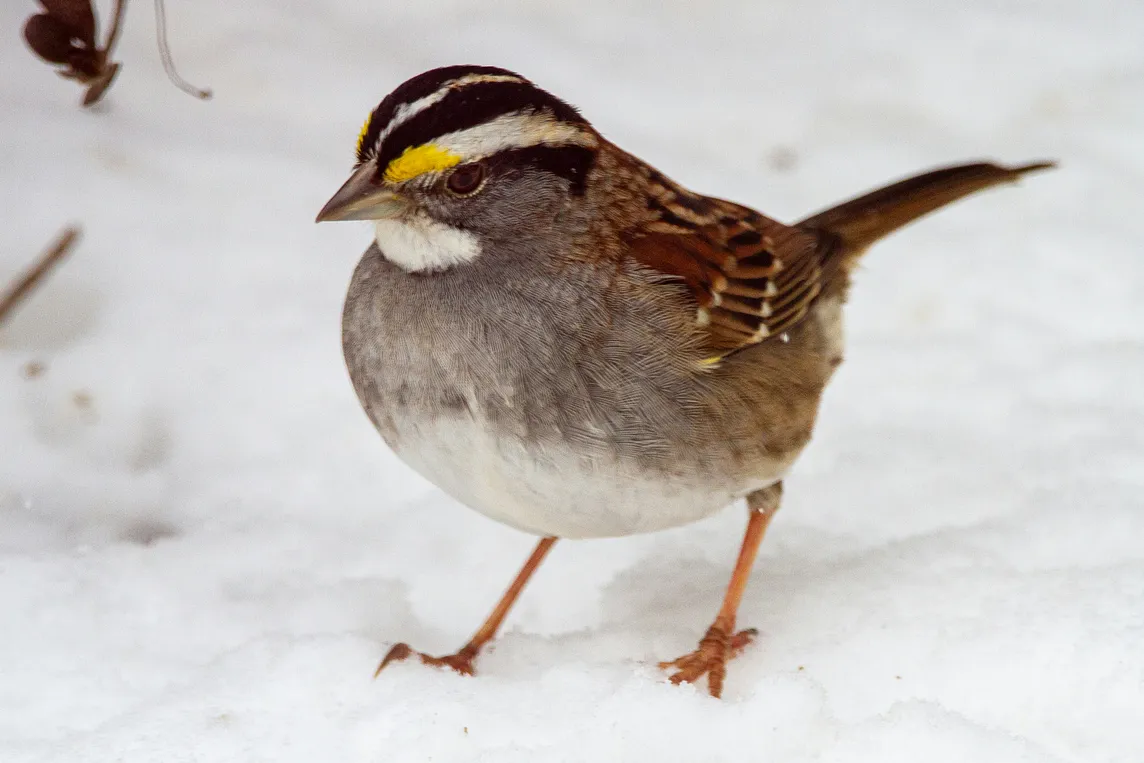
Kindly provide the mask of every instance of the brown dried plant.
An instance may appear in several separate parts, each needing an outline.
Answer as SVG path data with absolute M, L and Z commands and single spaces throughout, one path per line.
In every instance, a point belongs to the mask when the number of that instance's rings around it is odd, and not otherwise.
M 39 0 L 45 11 L 31 16 L 24 26 L 24 38 L 34 52 L 46 61 L 63 67 L 59 72 L 63 77 L 76 80 L 87 88 L 83 101 L 85 107 L 99 101 L 117 74 L 121 64 L 109 60 L 121 27 L 126 0 L 116 0 L 110 30 L 102 48 L 97 43 L 97 19 L 90 0 Z
M 62 77 L 76 80 L 87 88 L 82 103 L 85 107 L 97 103 L 104 95 L 121 67 L 120 63 L 110 60 L 122 27 L 127 0 L 115 0 L 111 25 L 103 45 L 97 43 L 97 17 L 91 0 L 37 0 L 44 10 L 30 17 L 24 26 L 24 37 L 30 48 L 43 60 L 61 67 L 59 72 Z M 174 68 L 166 40 L 165 13 L 162 0 L 155 0 L 158 44 L 165 71 L 173 83 L 185 92 L 201 99 L 210 99 L 211 91 L 193 87 L 179 76 Z

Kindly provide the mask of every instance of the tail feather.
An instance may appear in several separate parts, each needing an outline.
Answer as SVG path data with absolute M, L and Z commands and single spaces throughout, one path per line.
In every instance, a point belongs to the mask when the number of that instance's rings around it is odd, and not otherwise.
M 1055 167 L 1055 163 L 1046 161 L 1010 168 L 988 163 L 974 163 L 938 169 L 891 184 L 818 213 L 799 222 L 797 226 L 828 231 L 842 239 L 845 262 L 857 258 L 870 244 L 929 213 L 977 191 L 999 184 L 1014 182 L 1025 174 Z

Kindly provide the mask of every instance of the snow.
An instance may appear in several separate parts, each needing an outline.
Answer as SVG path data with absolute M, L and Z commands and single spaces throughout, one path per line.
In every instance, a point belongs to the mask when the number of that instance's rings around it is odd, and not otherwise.
M 215 2 L 170 4 L 171 43 L 183 75 L 216 91 L 208 104 L 189 99 L 162 79 L 147 3 L 131 3 L 120 53 L 125 67 L 102 108 L 80 112 L 76 86 L 58 79 L 14 40 L 31 2 L 2 5 L 2 151 L 0 284 L 20 270 L 66 221 L 82 222 L 85 236 L 74 254 L 0 334 L 0 761 L 32 761 L 899 761 L 1031 763 L 1139 761 L 1144 744 L 1144 272 L 1144 64 L 1142 4 L 816 0 L 734 3 L 577 2 L 550 8 L 526 3 Z M 312 225 L 317 210 L 348 174 L 359 122 L 390 88 L 423 69 L 463 61 L 514 68 L 577 104 L 609 136 L 683 182 L 789 220 L 915 170 L 962 159 L 1060 159 L 1061 169 L 958 205 L 882 243 L 870 254 L 849 308 L 849 356 L 827 394 L 816 439 L 795 470 L 744 600 L 740 622 L 760 628 L 760 641 L 731 665 L 724 701 L 668 684 L 653 663 L 690 650 L 716 611 L 745 521 L 737 509 L 688 528 L 627 539 L 558 544 L 472 679 L 402 663 L 373 681 L 375 663 L 397 639 L 440 654 L 463 644 L 526 556 L 533 541 L 451 502 L 389 455 L 355 402 L 339 354 L 340 301 L 369 225 Z

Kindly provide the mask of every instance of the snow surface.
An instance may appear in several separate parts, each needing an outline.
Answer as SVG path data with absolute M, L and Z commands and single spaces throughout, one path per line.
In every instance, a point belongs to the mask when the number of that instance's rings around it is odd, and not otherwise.
M 544 7 L 527 3 L 170 2 L 171 42 L 184 75 L 216 90 L 213 102 L 195 102 L 165 83 L 154 49 L 149 2 L 131 2 L 120 56 L 126 65 L 103 108 L 79 111 L 79 90 L 34 59 L 15 39 L 31 1 L 0 6 L 2 280 L 18 272 L 67 220 L 85 225 L 81 246 L 0 335 L 0 761 L 716 761 L 1137 762 L 1144 758 L 1144 193 L 1144 5 L 1136 1 L 1074 3 L 782 0 L 736 4 L 613 0 Z M 761 628 L 761 641 L 732 665 L 724 702 L 666 682 L 653 662 L 689 651 L 717 609 L 744 522 L 739 510 L 681 530 L 630 539 L 558 544 L 473 679 L 406 664 L 372 681 L 375 662 L 396 639 L 439 653 L 459 647 L 490 608 L 533 542 L 448 500 L 390 456 L 359 410 L 342 367 L 338 334 L 341 297 L 369 226 L 311 224 L 315 212 L 346 176 L 360 120 L 397 83 L 426 68 L 463 61 L 513 67 L 577 104 L 606 134 L 687 184 L 791 219 L 914 170 L 966 158 L 1061 159 L 1062 169 L 959 205 L 879 245 L 858 280 L 849 312 L 849 357 L 827 394 L 816 440 L 796 469 L 746 595 L 741 621 Z

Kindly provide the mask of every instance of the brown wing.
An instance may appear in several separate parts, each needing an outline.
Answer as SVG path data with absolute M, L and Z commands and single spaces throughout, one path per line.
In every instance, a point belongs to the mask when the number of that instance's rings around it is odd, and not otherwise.
M 974 192 L 1054 166 L 1052 162 L 1039 162 L 1009 168 L 989 163 L 973 163 L 934 170 L 881 188 L 803 220 L 795 227 L 784 225 L 743 206 L 690 193 L 650 168 L 642 170 L 649 190 L 649 217 L 629 232 L 628 241 L 635 260 L 687 284 L 695 296 L 698 322 L 709 330 L 710 346 L 720 356 L 789 330 L 806 315 L 817 296 L 833 282 L 840 270 L 849 269 L 871 243 L 919 217 Z
M 711 349 L 722 355 L 787 331 L 804 317 L 834 269 L 831 264 L 835 238 L 827 234 L 791 227 L 768 218 L 751 209 L 725 201 L 691 194 L 654 173 L 650 179 L 653 191 L 649 206 L 653 218 L 627 236 L 632 256 L 642 264 L 686 283 L 696 298 L 696 321 L 708 330 Z

